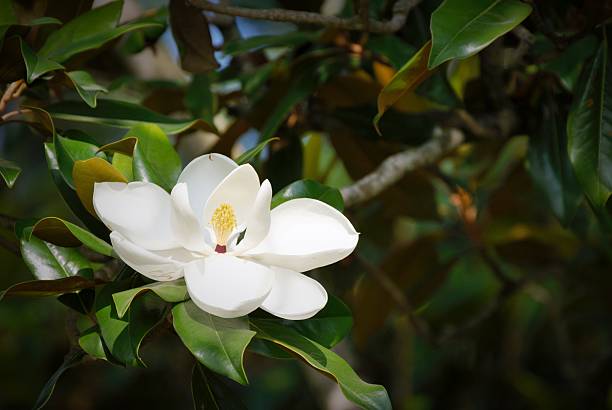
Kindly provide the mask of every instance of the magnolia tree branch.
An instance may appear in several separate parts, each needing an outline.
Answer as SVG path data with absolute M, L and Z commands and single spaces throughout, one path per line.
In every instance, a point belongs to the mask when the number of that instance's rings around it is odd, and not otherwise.
M 376 196 L 399 180 L 409 171 L 434 163 L 441 157 L 455 148 L 463 142 L 464 136 L 462 132 L 457 129 L 452 128 L 445 130 L 437 129 L 432 139 L 419 147 L 401 152 L 393 155 L 384 160 L 376 170 L 351 185 L 340 189 L 346 208 L 366 201 Z
M 254 19 L 289 22 L 300 24 L 311 24 L 349 30 L 366 30 L 370 32 L 381 33 L 392 33 L 398 31 L 405 24 L 409 11 L 417 5 L 421 0 L 399 0 L 394 4 L 392 16 L 390 20 L 384 21 L 369 19 L 364 22 L 359 16 L 348 18 L 342 18 L 335 16 L 327 16 L 313 12 L 299 11 L 273 8 L 271 9 L 256 9 L 232 6 L 230 5 L 213 3 L 206 0 L 187 0 L 194 6 L 203 10 L 225 15 L 244 17 Z

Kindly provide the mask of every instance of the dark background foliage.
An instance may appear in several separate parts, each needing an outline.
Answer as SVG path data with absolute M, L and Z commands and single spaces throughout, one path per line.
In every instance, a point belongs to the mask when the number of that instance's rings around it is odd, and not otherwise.
M 14 221 L 54 216 L 82 225 L 56 187 L 58 174 L 49 173 L 43 142 L 53 142 L 47 114 L 32 107 L 43 108 L 66 139 L 102 145 L 121 138 L 133 124 L 126 121 L 157 123 L 168 135 L 183 165 L 204 152 L 220 152 L 236 158 L 262 141 L 263 150 L 247 158 L 277 191 L 297 180 L 310 179 L 333 188 L 332 197 L 375 170 L 388 156 L 425 145 L 437 133 L 456 130 L 464 140 L 459 146 L 426 158 L 379 194 L 348 203 L 345 212 L 361 234 L 358 249 L 348 259 L 311 273 L 350 307 L 354 318 L 351 333 L 333 349 L 348 361 L 363 380 L 385 386 L 395 409 L 612 409 L 612 227 L 610 195 L 612 188 L 612 76 L 608 27 L 612 6 L 607 0 L 448 0 L 398 1 L 411 6 L 404 25 L 383 34 L 375 26 L 397 14 L 392 1 L 236 1 L 231 4 L 258 10 L 275 8 L 316 12 L 336 7 L 336 15 L 352 19 L 349 27 L 256 20 L 200 11 L 182 1 L 135 0 L 117 4 L 122 23 L 136 25 L 119 33 L 116 23 L 98 28 L 93 21 L 49 45 L 56 22 L 34 22 L 45 15 L 66 23 L 90 9 L 92 1 L 0 1 L 13 6 L 16 23 L 0 8 L 0 84 L 23 87 L 0 111 L 0 159 L 1 174 L 13 187 L 0 186 L 0 290 L 34 278 L 22 258 Z M 62 375 L 47 406 L 60 409 L 191 408 L 193 358 L 174 333 L 170 322 L 158 325 L 144 340 L 140 355 L 148 367 L 122 367 L 103 360 L 87 360 Z M 74 346 L 75 313 L 52 296 L 43 298 L 7 297 L 0 302 L 0 409 L 31 408 L 44 385 Z M 335 384 L 300 361 L 276 360 L 248 351 L 244 360 L 251 385 L 244 387 L 207 372 L 213 386 L 227 386 L 218 396 L 238 398 L 251 409 L 353 408 Z M 152 157 L 133 151 L 134 176 L 172 186 L 177 175 L 150 176 L 151 169 L 175 169 L 170 153 Z M 462 32 L 455 27 L 471 8 L 486 3 L 496 7 L 489 20 Z M 487 42 L 487 30 L 501 27 L 505 17 L 517 22 Z M 467 51 L 466 44 L 483 45 L 477 54 Z M 438 47 L 449 42 L 447 60 Z M 377 129 L 372 125 L 376 115 L 383 112 Z M 104 33 L 104 41 L 86 35 Z M 94 224 L 80 218 L 91 231 Z

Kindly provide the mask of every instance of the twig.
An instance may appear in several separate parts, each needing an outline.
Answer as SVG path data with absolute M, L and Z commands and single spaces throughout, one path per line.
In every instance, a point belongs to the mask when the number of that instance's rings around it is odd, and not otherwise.
M 401 179 L 407 172 L 435 162 L 441 157 L 455 148 L 463 142 L 464 136 L 460 130 L 451 128 L 445 131 L 438 129 L 432 139 L 419 147 L 401 152 L 393 155 L 384 160 L 376 170 L 351 185 L 341 189 L 342 196 L 347 207 L 366 201 L 374 197 Z
M 387 21 L 383 21 L 368 19 L 366 24 L 357 16 L 349 18 L 342 18 L 334 16 L 325 16 L 318 13 L 312 12 L 278 9 L 255 9 L 239 7 L 229 5 L 212 3 L 206 0 L 187 0 L 194 6 L 200 9 L 217 13 L 227 15 L 266 20 L 310 24 L 349 30 L 366 30 L 370 32 L 381 33 L 392 33 L 397 31 L 404 26 L 409 11 L 418 4 L 421 0 L 399 0 L 394 4 L 392 18 Z
M 18 80 L 8 85 L 1 98 L 0 99 L 0 113 L 4 111 L 11 100 L 18 98 L 27 87 L 26 81 L 22 80 Z

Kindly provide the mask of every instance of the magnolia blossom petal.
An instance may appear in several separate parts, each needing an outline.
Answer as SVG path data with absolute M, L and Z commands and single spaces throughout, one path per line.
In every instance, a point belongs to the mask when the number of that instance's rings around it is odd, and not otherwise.
M 187 183 L 178 183 L 173 189 L 171 194 L 173 210 L 172 215 L 172 225 L 178 241 L 184 248 L 207 255 L 213 253 L 212 249 L 206 242 L 204 238 L 204 230 L 201 226 L 190 205 Z
M 251 210 L 251 213 L 246 222 L 246 231 L 244 237 L 233 250 L 233 254 L 240 254 L 258 245 L 267 235 L 269 231 L 271 218 L 270 206 L 272 194 L 272 189 L 269 181 L 265 180 L 261 186 Z
M 320 201 L 306 198 L 301 198 L 288 201 L 280 205 L 271 211 L 271 223 L 270 230 L 266 238 L 256 247 L 246 252 L 244 256 L 268 265 L 278 266 L 300 272 L 331 264 L 344 258 L 352 252 L 357 244 L 359 235 L 346 217 L 334 208 Z
M 133 243 L 118 232 L 114 231 L 110 235 L 111 242 L 114 250 L 117 254 L 127 265 L 148 278 L 158 281 L 168 281 L 177 279 L 183 277 L 183 266 L 187 263 L 194 259 L 191 254 L 180 248 L 163 251 L 149 251 Z
M 231 318 L 243 316 L 258 308 L 271 290 L 274 280 L 274 271 L 263 265 L 246 260 L 223 254 L 217 254 L 185 265 L 185 276 L 188 292 L 193 302 L 201 309 L 209 313 L 225 318 Z
M 313 316 L 325 306 L 328 300 L 327 292 L 321 284 L 315 280 L 303 274 L 291 270 L 279 268 L 275 268 L 275 280 L 272 290 L 260 307 L 273 315 L 286 319 L 293 320 L 300 320 L 307 319 Z
M 206 154 L 196 158 L 187 165 L 178 178 L 178 183 L 185 183 L 187 186 L 189 200 L 194 213 L 202 225 L 203 209 L 209 197 L 222 180 L 230 174 L 238 165 L 230 158 L 221 154 L 212 153 L 214 154 Z
M 132 182 L 128 183 L 114 182 L 103 182 L 94 184 L 93 204 L 97 214 L 107 227 L 113 231 L 117 231 L 134 243 L 149 250 L 160 250 L 171 249 L 179 246 L 171 225 L 171 219 L 172 208 L 170 195 L 160 187 L 154 184 L 146 182 Z
M 238 226 L 243 226 L 250 214 L 260 188 L 259 178 L 253 167 L 247 164 L 239 166 L 223 179 L 209 197 L 204 208 L 203 215 L 203 222 L 209 223 L 215 210 L 222 204 L 228 204 L 233 208 L 236 218 Z

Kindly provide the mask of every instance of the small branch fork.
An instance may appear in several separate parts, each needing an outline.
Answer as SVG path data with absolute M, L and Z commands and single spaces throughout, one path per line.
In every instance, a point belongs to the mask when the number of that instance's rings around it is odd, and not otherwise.
M 419 147 L 401 152 L 393 155 L 384 160 L 376 170 L 351 185 L 340 189 L 346 208 L 366 201 L 376 196 L 399 180 L 409 171 L 434 163 L 447 153 L 451 151 L 462 143 L 464 139 L 463 133 L 457 129 L 452 128 L 445 130 L 438 130 L 432 139 Z
M 348 30 L 367 31 L 375 33 L 392 33 L 397 31 L 403 27 L 406 21 L 408 14 L 421 0 L 398 0 L 394 5 L 391 19 L 386 21 L 382 21 L 371 19 L 362 20 L 362 16 L 356 16 L 349 18 L 342 18 L 335 16 L 326 16 L 318 13 L 312 12 L 278 9 L 255 9 L 239 7 L 223 4 L 217 4 L 204 0 L 188 0 L 193 6 L 203 10 L 225 15 L 275 21 L 289 22 L 301 24 L 310 24 Z
M 19 97 L 27 87 L 26 81 L 22 80 L 18 80 L 8 85 L 2 96 L 0 99 L 0 113 L 4 112 L 7 106 L 10 101 Z

